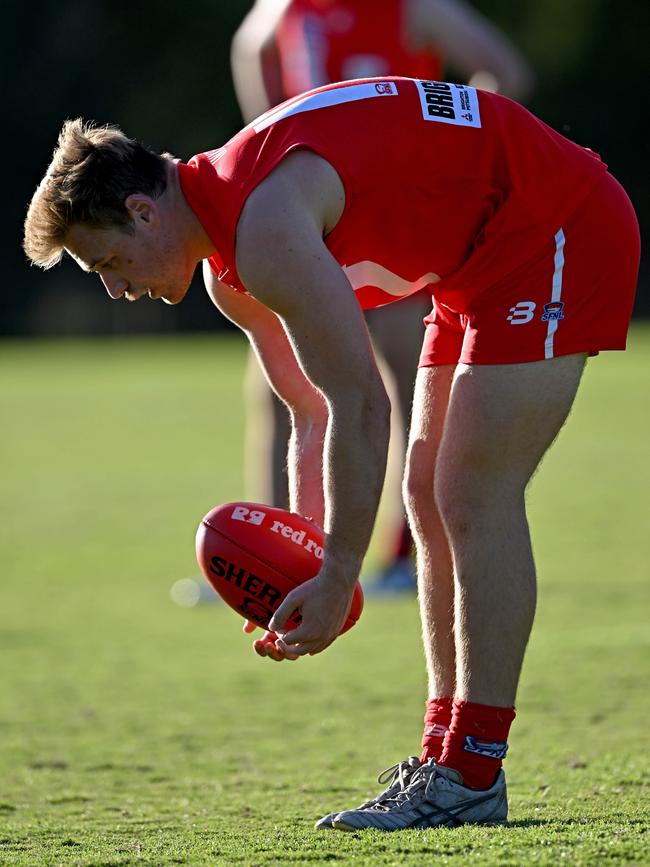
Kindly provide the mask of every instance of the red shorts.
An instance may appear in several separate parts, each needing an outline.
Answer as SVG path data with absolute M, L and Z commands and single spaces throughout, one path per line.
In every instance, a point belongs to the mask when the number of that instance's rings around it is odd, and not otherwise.
M 501 364 L 530 362 L 576 353 L 595 355 L 601 350 L 624 350 L 631 315 L 637 279 L 640 251 L 639 228 L 633 208 L 624 190 L 611 175 L 606 174 L 576 211 L 522 268 L 495 278 L 490 275 L 480 292 L 472 291 L 472 300 L 466 310 L 452 309 L 434 297 L 433 311 L 424 319 L 426 330 L 419 363 L 420 367 L 460 363 L 471 364 Z

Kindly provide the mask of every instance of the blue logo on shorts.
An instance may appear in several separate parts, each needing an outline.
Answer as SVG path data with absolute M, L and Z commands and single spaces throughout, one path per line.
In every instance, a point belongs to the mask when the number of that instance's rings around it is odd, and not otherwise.
M 505 758 L 508 748 L 507 742 L 484 742 L 470 736 L 465 736 L 465 742 L 463 748 L 465 751 L 494 759 L 501 759 Z
M 560 320 L 564 318 L 564 302 L 558 301 L 544 304 L 543 313 L 541 317 L 541 321 L 545 322 L 547 321 Z

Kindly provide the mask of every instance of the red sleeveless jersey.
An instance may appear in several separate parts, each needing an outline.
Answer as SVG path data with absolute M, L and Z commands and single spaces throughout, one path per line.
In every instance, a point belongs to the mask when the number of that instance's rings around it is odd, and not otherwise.
M 326 159 L 337 171 L 345 191 L 345 208 L 335 228 L 323 239 L 346 274 L 363 309 L 377 307 L 429 286 L 450 308 L 465 311 L 489 279 L 522 266 L 577 207 L 607 169 L 596 155 L 556 133 L 518 104 L 503 97 L 464 86 L 431 81 L 391 78 L 348 82 L 321 88 L 286 102 L 253 121 L 223 147 L 196 156 L 179 167 L 181 185 L 187 200 L 217 248 L 209 263 L 222 282 L 244 292 L 235 265 L 236 226 L 248 195 L 292 150 L 306 148 Z
M 441 57 L 430 50 L 417 51 L 410 47 L 406 16 L 408 0 L 377 0 L 362 2 L 358 0 L 292 0 L 287 9 L 278 28 L 276 42 L 285 96 L 290 97 L 307 90 L 334 82 L 361 78 L 396 75 L 406 75 L 426 79 L 441 78 Z

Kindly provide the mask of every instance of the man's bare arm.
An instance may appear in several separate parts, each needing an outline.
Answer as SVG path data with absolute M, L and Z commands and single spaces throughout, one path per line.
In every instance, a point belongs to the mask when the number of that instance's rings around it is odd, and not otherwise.
M 435 45 L 453 68 L 474 86 L 498 92 L 513 99 L 524 100 L 533 87 L 533 72 L 521 53 L 501 31 L 477 10 L 463 0 L 409 0 L 411 13 L 409 22 L 412 39 L 421 44 Z
M 290 0 L 257 0 L 235 33 L 231 46 L 231 66 L 234 86 L 244 120 L 248 122 L 285 98 L 282 89 L 280 65 L 275 40 L 278 27 Z
M 322 464 L 323 446 L 328 417 L 327 408 L 323 397 L 301 370 L 278 315 L 251 296 L 240 294 L 220 282 L 205 261 L 204 266 L 204 281 L 212 300 L 225 316 L 239 326 L 247 335 L 269 383 L 275 392 L 286 404 L 292 420 L 292 432 L 289 445 L 289 475 L 290 505 L 293 510 L 314 520 L 322 526 L 324 519 Z
M 332 167 L 312 153 L 299 152 L 286 160 L 250 195 L 239 222 L 237 236 L 237 267 L 241 278 L 253 296 L 278 314 L 303 372 L 328 402 L 329 419 L 324 456 L 326 556 L 315 588 L 302 587 L 303 623 L 287 639 L 294 642 L 299 653 L 318 652 L 334 640 L 344 620 L 372 530 L 384 478 L 389 429 L 389 402 L 375 363 L 365 323 L 350 284 L 323 242 L 323 234 L 340 214 L 342 189 Z M 276 623 L 284 616 L 294 599 L 277 611 Z

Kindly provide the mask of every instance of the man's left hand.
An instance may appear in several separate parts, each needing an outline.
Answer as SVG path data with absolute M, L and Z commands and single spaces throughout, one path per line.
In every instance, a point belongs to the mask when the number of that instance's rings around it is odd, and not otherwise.
M 288 658 L 294 659 L 301 656 L 319 653 L 326 649 L 339 635 L 350 609 L 354 585 L 348 589 L 346 585 L 329 578 L 323 569 L 317 576 L 300 585 L 288 594 L 276 611 L 268 627 L 278 636 L 274 647 Z M 297 608 L 301 611 L 302 619 L 300 625 L 289 631 L 283 631 L 284 624 Z

